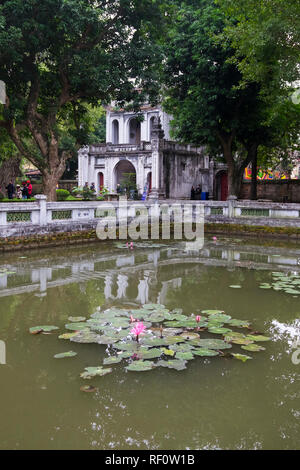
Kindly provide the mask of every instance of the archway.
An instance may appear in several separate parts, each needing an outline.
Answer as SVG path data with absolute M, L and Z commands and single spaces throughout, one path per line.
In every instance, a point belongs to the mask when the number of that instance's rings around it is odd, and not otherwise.
M 226 171 L 220 171 L 216 176 L 216 200 L 226 201 L 228 196 L 228 175 Z
M 141 124 L 136 118 L 132 118 L 129 122 L 129 143 L 131 144 L 135 144 L 137 145 L 141 143 Z
M 149 194 L 152 188 L 152 172 L 149 172 L 147 176 L 147 182 L 148 192 Z
M 115 144 L 119 144 L 119 124 L 118 120 L 114 120 L 112 123 L 112 143 Z
M 115 180 L 115 189 L 117 192 L 124 191 L 129 195 L 130 191 L 133 191 L 136 187 L 136 171 L 134 165 L 130 161 L 126 160 L 122 160 L 117 163 L 114 170 Z
M 103 189 L 104 185 L 104 176 L 102 172 L 99 172 L 98 175 L 98 183 L 99 191 L 101 191 Z

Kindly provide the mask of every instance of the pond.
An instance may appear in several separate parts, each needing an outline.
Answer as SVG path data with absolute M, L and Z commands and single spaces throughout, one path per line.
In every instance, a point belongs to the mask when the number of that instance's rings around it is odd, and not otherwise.
M 187 252 L 181 242 L 162 243 L 157 245 L 135 243 L 132 250 L 112 242 L 1 255 L 0 264 L 0 339 L 6 347 L 6 365 L 0 365 L 1 390 L 0 411 L 0 449 L 169 449 L 299 449 L 300 432 L 299 427 L 299 365 L 292 360 L 300 333 L 298 282 L 300 250 L 297 244 L 273 243 L 221 237 L 214 241 L 210 236 L 199 252 Z M 126 362 L 112 365 L 113 373 L 85 381 L 80 376 L 86 367 L 103 365 L 107 346 L 98 344 L 84 344 L 58 339 L 59 335 L 67 331 L 64 326 L 70 317 L 89 317 L 96 312 L 112 308 L 137 309 L 147 303 L 162 304 L 169 310 L 182 309 L 184 315 L 201 315 L 201 311 L 209 309 L 221 310 L 233 318 L 250 321 L 253 329 L 271 338 L 260 352 L 239 351 L 253 358 L 245 363 L 228 354 L 216 357 L 195 357 L 181 372 L 159 366 L 148 372 L 134 372 L 125 370 Z M 29 328 L 39 325 L 55 325 L 60 329 L 49 334 L 30 335 Z M 56 360 L 54 355 L 72 350 L 78 355 Z M 79 389 L 88 384 L 96 388 L 95 393 L 85 393 Z

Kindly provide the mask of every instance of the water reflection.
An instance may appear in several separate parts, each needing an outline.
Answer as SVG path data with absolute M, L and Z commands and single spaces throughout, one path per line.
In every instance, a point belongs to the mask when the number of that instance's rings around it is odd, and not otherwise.
M 237 268 L 245 268 L 259 270 L 273 270 L 277 269 L 288 271 L 293 267 L 293 271 L 299 271 L 298 266 L 299 250 L 288 248 L 261 247 L 256 245 L 246 244 L 240 241 L 230 244 L 221 241 L 215 242 L 206 241 L 204 248 L 191 254 L 185 251 L 183 243 L 174 244 L 170 247 L 163 245 L 161 249 L 138 249 L 138 242 L 134 251 L 128 255 L 128 249 L 102 253 L 101 247 L 95 245 L 87 254 L 79 248 L 71 250 L 68 258 L 63 258 L 60 262 L 51 256 L 43 260 L 29 257 L 26 261 L 9 262 L 9 255 L 6 262 L 0 265 L 0 297 L 27 292 L 37 292 L 44 294 L 50 288 L 75 282 L 84 282 L 88 280 L 103 278 L 105 283 L 105 299 L 121 299 L 127 296 L 128 283 L 127 272 L 135 273 L 140 272 L 140 276 L 136 301 L 142 303 L 149 302 L 149 280 L 157 278 L 157 271 L 168 264 L 174 265 L 184 263 L 191 264 L 195 263 L 211 266 L 222 266 L 231 271 Z M 158 295 L 162 302 L 166 295 L 168 284 L 162 286 L 162 292 Z M 176 278 L 167 280 L 173 289 L 181 280 Z M 43 261 L 49 266 L 41 265 Z M 114 289 L 118 292 L 113 294 Z

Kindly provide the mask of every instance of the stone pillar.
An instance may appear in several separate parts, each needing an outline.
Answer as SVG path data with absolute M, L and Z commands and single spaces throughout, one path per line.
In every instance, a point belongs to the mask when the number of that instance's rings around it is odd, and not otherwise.
M 88 164 L 89 146 L 85 146 L 78 150 L 78 186 L 81 187 L 88 181 Z
M 231 195 L 227 198 L 228 204 L 228 216 L 229 218 L 233 218 L 235 215 L 235 202 L 237 199 L 237 197 L 233 195 Z
M 152 159 L 152 188 L 148 199 L 158 199 L 161 193 L 160 180 L 161 167 L 163 164 L 163 148 L 162 150 L 164 134 L 160 121 L 160 118 L 156 117 L 154 119 L 153 127 L 151 135 Z
M 47 196 L 43 195 L 36 195 L 35 198 L 38 202 L 40 211 L 39 212 L 39 222 L 40 226 L 44 226 L 47 225 Z

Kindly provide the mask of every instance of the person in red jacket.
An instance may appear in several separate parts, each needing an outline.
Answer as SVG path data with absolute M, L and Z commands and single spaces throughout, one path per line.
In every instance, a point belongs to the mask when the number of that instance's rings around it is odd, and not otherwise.
M 33 190 L 31 182 L 28 180 L 27 182 L 28 194 L 28 198 L 31 198 L 32 196 L 32 188 Z

